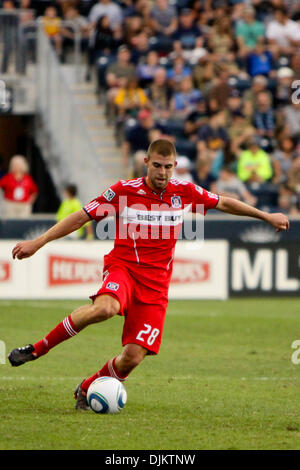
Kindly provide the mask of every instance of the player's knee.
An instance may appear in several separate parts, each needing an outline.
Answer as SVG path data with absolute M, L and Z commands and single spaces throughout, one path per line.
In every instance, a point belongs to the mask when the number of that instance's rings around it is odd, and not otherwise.
M 131 344 L 133 345 L 127 345 L 123 351 L 122 356 L 122 363 L 126 368 L 131 369 L 135 368 L 137 366 L 141 363 L 144 358 L 146 354 L 146 350 L 140 346 Z
M 104 301 L 98 303 L 94 303 L 91 307 L 90 317 L 93 322 L 100 322 L 108 319 L 112 317 L 118 313 L 119 309 L 117 304 L 108 300 L 102 300 Z

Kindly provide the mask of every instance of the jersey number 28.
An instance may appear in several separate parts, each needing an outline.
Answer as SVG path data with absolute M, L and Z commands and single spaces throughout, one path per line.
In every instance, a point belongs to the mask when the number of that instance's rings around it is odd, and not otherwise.
M 160 331 L 159 329 L 155 328 L 152 329 L 152 326 L 148 324 L 144 324 L 145 328 L 139 332 L 136 338 L 137 339 L 143 342 L 146 340 L 143 337 L 143 335 L 149 335 L 147 340 L 147 344 L 151 346 L 154 342 L 158 335 L 159 335 Z M 151 331 L 151 335 L 150 333 Z

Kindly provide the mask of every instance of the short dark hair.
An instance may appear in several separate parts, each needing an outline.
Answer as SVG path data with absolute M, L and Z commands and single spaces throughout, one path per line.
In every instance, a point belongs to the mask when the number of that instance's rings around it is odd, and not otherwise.
M 171 141 L 166 139 L 157 139 L 151 143 L 148 149 L 147 153 L 148 159 L 153 153 L 157 153 L 160 155 L 167 156 L 165 157 L 169 156 L 174 155 L 172 156 L 176 157 L 176 151 L 175 147 Z
M 65 191 L 66 191 L 73 197 L 75 197 L 77 194 L 77 186 L 73 184 L 69 184 L 65 186 Z

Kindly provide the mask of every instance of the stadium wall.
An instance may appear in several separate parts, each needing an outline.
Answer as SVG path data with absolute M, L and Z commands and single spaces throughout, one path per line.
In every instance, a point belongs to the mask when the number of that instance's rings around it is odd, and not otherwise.
M 15 241 L 0 241 L 0 298 L 13 299 L 85 298 L 95 293 L 100 288 L 103 265 L 103 256 L 113 248 L 113 241 L 99 242 L 69 241 L 60 241 L 54 242 L 42 249 L 31 258 L 20 261 L 11 259 L 11 251 L 15 244 Z M 200 242 L 179 241 L 177 244 L 172 279 L 170 289 L 170 298 L 177 299 L 226 299 L 228 295 L 228 276 L 227 272 L 228 260 L 228 241 L 208 241 L 204 244 Z
M 176 249 L 173 272 L 170 288 L 170 299 L 225 299 L 229 297 L 258 296 L 300 296 L 300 245 L 296 243 L 266 243 L 262 244 L 229 242 L 225 240 L 206 240 L 204 244 L 197 241 L 178 241 Z M 111 250 L 113 242 L 58 241 L 46 246 L 32 258 L 20 261 L 11 259 L 11 251 L 16 241 L 0 241 L 0 299 L 14 299 L 85 298 L 97 291 L 101 283 L 101 275 L 103 267 L 103 256 Z

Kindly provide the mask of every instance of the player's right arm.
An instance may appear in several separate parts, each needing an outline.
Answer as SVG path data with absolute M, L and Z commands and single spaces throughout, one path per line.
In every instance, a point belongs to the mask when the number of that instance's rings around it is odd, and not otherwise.
M 30 257 L 31 256 L 48 242 L 61 238 L 79 229 L 89 221 L 92 220 L 98 221 L 110 215 L 114 215 L 118 210 L 119 195 L 121 194 L 123 186 L 121 180 L 119 182 L 113 185 L 105 191 L 98 197 L 89 203 L 82 209 L 71 214 L 62 220 L 60 221 L 39 237 L 33 240 L 20 242 L 13 248 L 12 253 L 13 258 L 21 259 Z
M 64 219 L 57 223 L 43 234 L 37 238 L 33 240 L 24 241 L 20 242 L 13 248 L 12 253 L 13 258 L 21 259 L 26 258 L 31 256 L 48 242 L 61 238 L 77 230 L 90 220 L 90 216 L 82 209 L 68 216 Z

